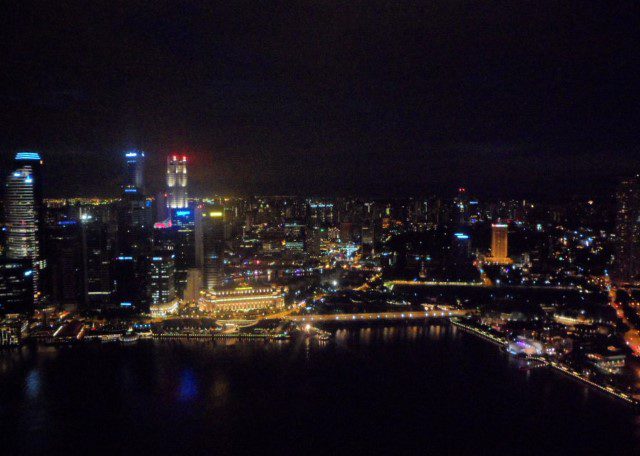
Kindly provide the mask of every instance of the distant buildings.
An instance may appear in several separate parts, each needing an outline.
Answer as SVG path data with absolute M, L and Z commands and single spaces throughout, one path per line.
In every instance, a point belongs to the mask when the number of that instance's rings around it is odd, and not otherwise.
M 637 281 L 640 277 L 640 174 L 622 182 L 619 187 L 616 195 L 617 199 L 615 248 L 615 269 L 614 273 L 616 281 L 628 283 Z

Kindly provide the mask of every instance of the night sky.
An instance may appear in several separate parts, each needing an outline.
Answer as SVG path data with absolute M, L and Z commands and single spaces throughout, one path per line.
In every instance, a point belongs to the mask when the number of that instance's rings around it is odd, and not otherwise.
M 124 150 L 133 147 L 147 151 L 150 188 L 161 189 L 165 155 L 174 150 L 192 155 L 192 194 L 209 194 L 420 195 L 430 192 L 450 192 L 462 184 L 478 195 L 560 197 L 572 194 L 606 193 L 619 178 L 640 171 L 640 19 L 637 2 L 541 1 L 484 2 L 336 1 L 292 2 L 236 0 L 210 3 L 148 2 L 79 2 L 76 8 L 49 1 L 32 8 L 28 2 L 13 2 L 0 13 L 1 59 L 0 84 L 0 148 L 4 173 L 15 150 L 39 150 L 45 157 L 49 196 L 118 195 Z

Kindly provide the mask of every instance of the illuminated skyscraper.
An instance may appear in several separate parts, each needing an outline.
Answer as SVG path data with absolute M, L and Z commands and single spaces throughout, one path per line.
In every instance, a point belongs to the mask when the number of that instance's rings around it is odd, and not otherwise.
M 174 276 L 175 272 L 174 259 L 170 256 L 160 255 L 152 257 L 150 265 L 150 292 L 151 304 L 158 304 L 167 303 L 173 301 L 176 296 L 175 291 Z
M 154 228 L 152 255 L 149 270 L 149 281 L 150 303 L 154 305 L 166 303 L 173 301 L 176 297 L 175 288 L 175 233 L 170 225 L 158 226 L 164 224 L 156 224 L 156 228 Z
M 144 152 L 134 150 L 125 153 L 126 163 L 126 172 L 124 186 L 125 193 L 133 193 L 135 189 L 139 193 L 144 193 Z
M 167 157 L 167 185 L 168 189 L 167 206 L 172 209 L 180 209 L 188 207 L 187 196 L 187 160 L 186 156 L 170 155 L 172 156 Z
M 13 170 L 9 175 L 6 181 L 5 202 L 5 219 L 7 227 L 6 246 L 6 257 L 13 260 L 30 260 L 33 266 L 33 281 L 34 293 L 37 300 L 40 294 L 40 280 L 45 264 L 41 254 L 42 247 L 41 243 L 43 232 L 42 175 L 42 160 L 39 154 L 34 152 L 18 152 L 15 157 Z
M 640 277 L 640 174 L 633 178 L 623 181 L 617 191 L 616 237 L 615 248 L 615 279 L 621 282 L 636 282 Z
M 496 223 L 492 225 L 491 255 L 491 257 L 486 259 L 488 262 L 500 264 L 510 264 L 511 260 L 508 256 L 508 225 L 503 223 Z
M 203 272 L 203 284 L 206 289 L 211 290 L 220 287 L 224 282 L 223 267 L 224 241 L 224 211 L 222 207 L 210 205 L 202 205 L 197 207 L 196 214 L 195 230 L 196 238 L 196 262 Z

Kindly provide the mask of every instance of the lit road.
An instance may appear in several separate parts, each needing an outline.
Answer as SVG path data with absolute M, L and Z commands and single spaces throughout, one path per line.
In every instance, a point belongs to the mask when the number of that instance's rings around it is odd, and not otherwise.
M 466 315 L 468 311 L 462 310 L 453 310 L 439 311 L 420 311 L 388 312 L 363 313 L 349 314 L 319 314 L 291 315 L 285 318 L 291 321 L 300 322 L 347 322 L 364 321 L 387 320 L 418 320 L 436 318 L 442 318 L 457 317 Z

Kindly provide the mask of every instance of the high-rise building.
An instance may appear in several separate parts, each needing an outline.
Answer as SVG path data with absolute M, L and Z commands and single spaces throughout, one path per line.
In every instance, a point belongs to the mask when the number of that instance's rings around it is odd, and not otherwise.
M 187 194 L 187 160 L 186 156 L 171 155 L 167 159 L 167 207 L 174 209 L 180 209 L 188 207 Z
M 75 220 L 66 219 L 58 221 L 54 224 L 47 226 L 47 252 L 50 282 L 50 293 L 49 297 L 54 303 L 65 306 L 65 308 L 77 309 L 84 301 L 83 270 L 82 251 L 79 247 L 82 242 L 82 232 L 80 223 Z
M 144 193 L 144 159 L 145 155 L 144 152 L 134 150 L 125 153 L 126 163 L 126 169 L 124 187 L 125 193 L 129 192 L 133 193 L 134 188 L 140 193 Z
M 108 224 L 86 216 L 81 218 L 82 224 L 82 250 L 84 294 L 84 304 L 90 308 L 104 308 L 110 304 L 112 292 L 111 271 L 111 261 L 115 251 L 115 233 L 110 233 Z
M 149 265 L 149 289 L 150 303 L 154 305 L 167 303 L 175 300 L 176 296 L 175 289 L 175 244 L 173 227 L 169 224 L 155 224 L 160 226 L 154 229 L 153 238 L 152 256 Z
M 224 283 L 223 266 L 224 242 L 224 211 L 221 206 L 211 205 L 199 205 L 196 211 L 196 262 L 203 272 L 203 284 L 206 289 L 211 290 L 219 287 Z
M 33 274 L 32 263 L 28 258 L 23 260 L 0 260 L 0 314 L 13 313 L 28 313 L 33 310 L 34 299 L 33 284 Z
M 203 286 L 203 282 L 202 271 L 200 268 L 190 268 L 187 273 L 186 286 L 183 295 L 183 300 L 188 303 L 195 303 L 198 299 Z
M 15 157 L 13 169 L 6 180 L 5 205 L 5 220 L 7 228 L 6 245 L 6 257 L 13 260 L 31 260 L 33 267 L 33 273 L 34 293 L 36 300 L 40 300 L 41 292 L 40 279 L 46 263 L 42 258 L 42 245 L 44 213 L 42 199 L 42 160 L 39 154 L 34 152 L 18 152 Z
M 615 252 L 615 279 L 620 282 L 636 282 L 640 277 L 640 174 L 622 182 L 618 189 L 617 194 L 616 233 Z
M 491 257 L 486 259 L 487 262 L 499 264 L 507 264 L 511 263 L 511 259 L 508 256 L 508 225 L 503 223 L 494 223 L 492 226 L 491 253 Z
M 166 252 L 157 252 L 151 259 L 149 271 L 150 277 L 149 281 L 150 295 L 150 301 L 152 305 L 167 303 L 175 300 L 176 296 L 175 289 L 175 268 L 173 255 Z
M 146 276 L 144 278 L 141 271 L 145 270 L 144 265 L 141 259 L 126 255 L 122 255 L 115 258 L 112 262 L 111 276 L 113 280 L 114 286 L 112 297 L 112 303 L 116 306 L 125 309 L 138 310 L 136 311 L 144 310 L 148 307 Z
M 196 266 L 195 229 L 194 209 L 190 208 L 171 210 L 174 235 L 175 249 L 175 280 L 176 292 L 179 297 L 183 297 L 187 286 L 188 271 Z

